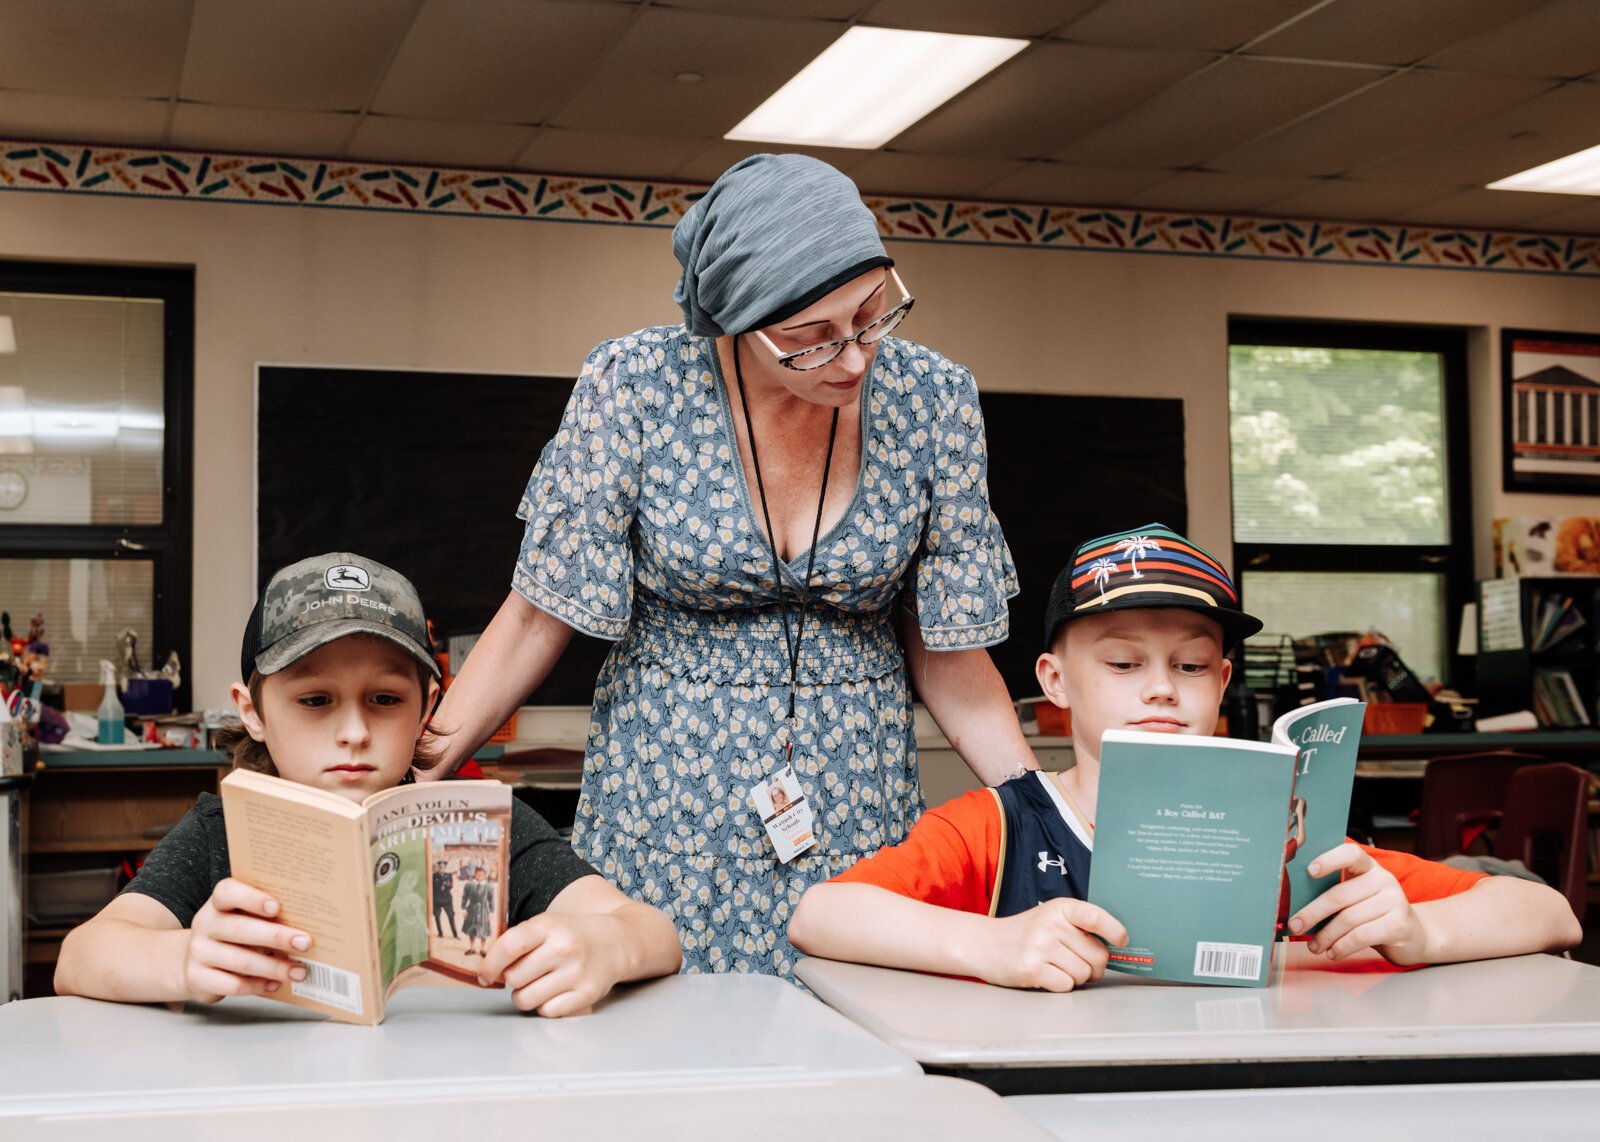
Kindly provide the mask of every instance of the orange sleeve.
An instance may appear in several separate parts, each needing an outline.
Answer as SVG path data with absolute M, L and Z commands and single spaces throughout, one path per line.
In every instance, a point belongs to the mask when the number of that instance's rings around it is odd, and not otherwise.
M 834 878 L 835 882 L 869 883 L 907 897 L 943 907 L 984 915 L 988 914 L 1002 843 L 1002 820 L 998 801 L 990 789 L 973 790 L 924 814 L 902 844 L 883 848 Z
M 1396 878 L 1409 902 L 1413 904 L 1440 899 L 1460 893 L 1486 877 L 1485 873 L 1460 869 L 1410 854 L 1361 845 L 1362 849 Z

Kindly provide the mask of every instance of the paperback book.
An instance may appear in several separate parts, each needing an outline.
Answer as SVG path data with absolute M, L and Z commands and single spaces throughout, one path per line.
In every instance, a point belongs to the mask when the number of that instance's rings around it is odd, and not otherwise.
M 1302 706 L 1277 718 L 1269 742 L 1111 730 L 1103 733 L 1095 836 L 1088 897 L 1126 925 L 1130 943 L 1110 950 L 1110 969 L 1166 981 L 1262 987 L 1268 982 L 1273 948 L 1288 917 L 1337 881 L 1337 874 L 1313 879 L 1305 869 L 1310 860 L 1344 841 L 1365 704 L 1344 698 Z
M 271 996 L 348 1023 L 381 1023 L 387 998 L 402 987 L 422 984 L 476 986 L 481 953 L 506 928 L 512 788 L 497 781 L 455 781 L 397 786 L 357 803 L 336 794 L 267 775 L 241 770 L 227 774 L 220 786 L 233 877 L 272 894 L 280 904 L 282 922 L 311 933 L 313 947 L 295 959 L 306 967 L 306 977 Z

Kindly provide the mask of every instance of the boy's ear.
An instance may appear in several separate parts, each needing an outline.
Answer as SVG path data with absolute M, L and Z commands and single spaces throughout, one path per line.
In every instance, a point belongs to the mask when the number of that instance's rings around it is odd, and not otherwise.
M 1035 669 L 1036 677 L 1040 684 L 1042 694 L 1057 707 L 1064 709 L 1070 709 L 1070 696 L 1065 682 L 1060 658 L 1054 652 L 1044 652 L 1036 660 Z
M 1233 662 L 1231 658 L 1224 657 L 1222 660 L 1221 677 L 1222 688 L 1225 692 L 1230 681 L 1233 670 Z
M 241 722 L 252 739 L 259 742 L 264 742 L 265 734 L 264 723 L 248 688 L 243 683 L 235 682 L 230 686 L 230 695 Z
M 442 695 L 440 683 L 436 680 L 429 678 L 423 696 L 422 712 L 419 727 L 419 739 L 427 730 L 431 719 Z

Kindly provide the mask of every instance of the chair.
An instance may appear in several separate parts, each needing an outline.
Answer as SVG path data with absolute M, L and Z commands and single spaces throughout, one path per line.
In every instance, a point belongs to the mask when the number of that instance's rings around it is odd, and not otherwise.
M 1499 823 L 1512 775 L 1523 767 L 1541 764 L 1545 758 L 1511 751 L 1431 758 L 1424 771 L 1415 850 L 1418 855 L 1435 861 L 1464 852 L 1482 831 Z
M 1494 846 L 1494 856 L 1504 860 L 1518 860 L 1565 896 L 1581 922 L 1587 905 L 1587 841 L 1590 774 L 1565 762 L 1522 767 L 1514 772 L 1509 783 L 1501 825 Z

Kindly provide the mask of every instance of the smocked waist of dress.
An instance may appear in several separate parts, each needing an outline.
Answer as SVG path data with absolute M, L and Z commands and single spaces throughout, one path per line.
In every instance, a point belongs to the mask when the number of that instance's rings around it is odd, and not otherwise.
M 630 625 L 617 652 L 642 665 L 656 665 L 675 677 L 719 684 L 752 685 L 788 683 L 791 659 L 785 641 L 783 611 L 775 605 L 756 608 L 706 611 L 678 607 L 642 592 L 636 592 Z M 803 608 L 791 603 L 787 613 L 790 636 L 801 631 L 797 678 L 800 685 L 827 685 L 876 678 L 902 668 L 904 658 L 893 627 L 893 608 L 865 614 L 848 613 L 815 601 Z

